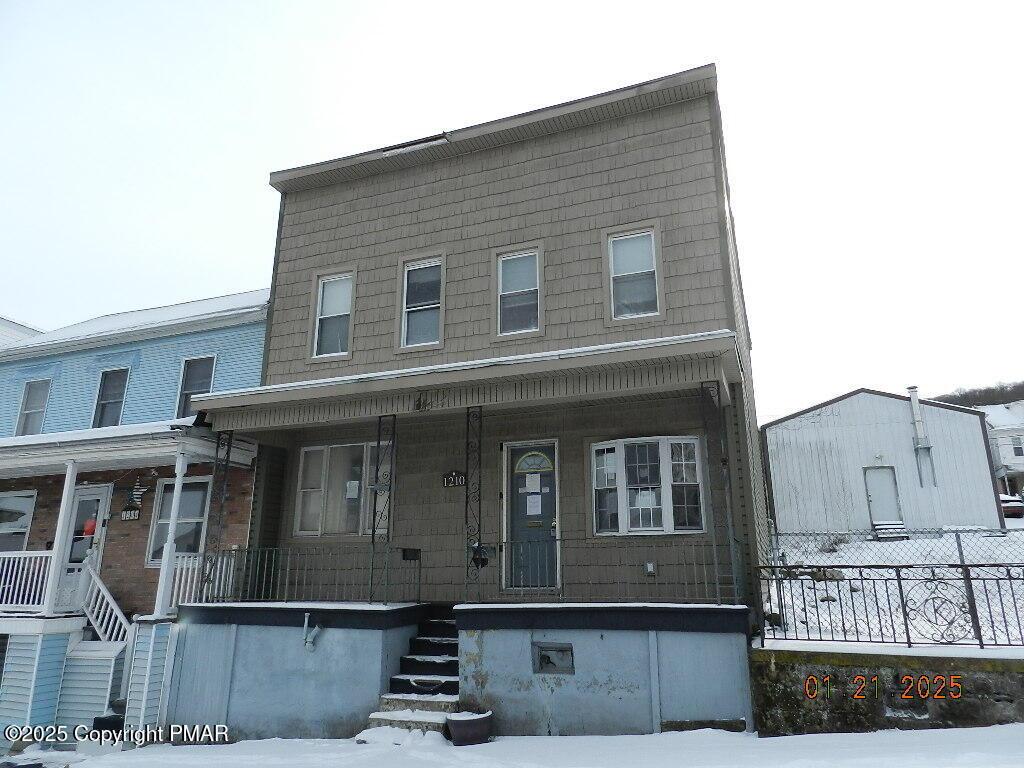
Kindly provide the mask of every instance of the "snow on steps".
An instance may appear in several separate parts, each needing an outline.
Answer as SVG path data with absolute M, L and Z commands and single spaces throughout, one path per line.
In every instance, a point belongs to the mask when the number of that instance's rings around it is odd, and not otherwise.
M 433 711 L 421 709 L 404 709 L 398 710 L 372 712 L 368 719 L 369 727 L 376 727 L 389 726 L 411 730 L 415 729 L 439 732 L 443 730 L 445 719 L 448 713 L 443 711 Z
M 457 710 L 459 699 L 458 695 L 440 694 L 416 694 L 390 693 L 381 695 L 380 702 L 380 711 L 387 712 L 413 708 L 426 711 L 445 712 L 453 712 Z

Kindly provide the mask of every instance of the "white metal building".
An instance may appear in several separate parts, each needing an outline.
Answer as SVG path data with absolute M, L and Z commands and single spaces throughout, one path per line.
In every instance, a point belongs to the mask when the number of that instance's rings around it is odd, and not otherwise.
M 771 503 L 778 532 L 837 532 L 874 530 L 878 533 L 896 533 L 904 529 L 933 529 L 948 526 L 1001 527 L 1003 523 L 995 489 L 984 413 L 977 410 L 920 399 L 912 386 L 908 397 L 862 388 L 762 426 L 762 435 Z

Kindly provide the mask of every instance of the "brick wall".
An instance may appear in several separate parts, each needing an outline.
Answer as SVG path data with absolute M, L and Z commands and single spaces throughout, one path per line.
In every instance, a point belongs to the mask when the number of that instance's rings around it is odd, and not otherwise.
M 145 566 L 152 518 L 156 484 L 159 478 L 173 477 L 173 467 L 160 467 L 154 469 L 122 470 L 79 473 L 77 481 L 78 486 L 114 484 L 110 516 L 104 541 L 101 577 L 126 615 L 152 613 L 159 572 L 158 568 Z M 63 474 L 40 477 L 0 480 L 0 491 L 36 490 L 37 498 L 27 545 L 28 550 L 44 550 L 53 544 L 64 481 Z M 245 545 L 247 536 L 252 496 L 252 470 L 245 468 L 235 468 L 230 471 L 225 511 L 224 546 Z M 127 492 L 141 476 L 143 487 L 150 489 L 143 497 L 140 519 L 132 521 L 122 521 L 119 514 Z M 188 476 L 212 476 L 212 467 L 209 463 L 190 466 Z M 214 488 L 210 506 L 212 516 L 219 498 L 219 488 Z

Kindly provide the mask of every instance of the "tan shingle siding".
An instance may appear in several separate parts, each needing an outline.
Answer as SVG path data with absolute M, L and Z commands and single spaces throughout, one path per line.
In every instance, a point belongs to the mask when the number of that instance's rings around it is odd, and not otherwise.
M 701 99 L 593 126 L 325 188 L 289 193 L 286 198 L 273 318 L 268 349 L 267 384 L 405 366 L 456 361 L 492 355 L 493 311 L 491 249 L 535 241 L 543 241 L 545 252 L 545 335 L 502 342 L 502 354 L 710 330 L 724 327 L 728 316 L 718 233 L 718 207 L 709 104 Z M 642 220 L 658 220 L 662 231 L 662 266 L 668 306 L 659 322 L 612 328 L 605 327 L 606 300 L 602 273 L 605 253 L 600 230 Z M 397 261 L 408 254 L 431 249 L 442 249 L 447 257 L 445 348 L 395 355 L 394 340 L 399 281 Z M 310 362 L 308 353 L 312 274 L 319 270 L 358 266 L 352 360 L 329 363 Z

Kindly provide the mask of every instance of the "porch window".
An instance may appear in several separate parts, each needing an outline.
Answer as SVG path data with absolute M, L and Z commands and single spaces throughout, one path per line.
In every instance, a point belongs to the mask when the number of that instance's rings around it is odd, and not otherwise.
M 186 478 L 182 485 L 177 526 L 174 535 L 176 554 L 192 554 L 200 552 L 204 538 L 210 496 L 211 478 Z M 159 565 L 167 536 L 173 499 L 174 485 L 173 478 L 159 480 L 148 550 L 148 565 Z
M 372 500 L 374 496 L 371 486 L 375 479 L 377 444 L 352 444 L 309 447 L 301 450 L 295 529 L 295 535 L 330 535 L 371 533 L 373 526 Z M 384 499 L 378 496 L 379 513 L 383 509 Z M 386 519 L 379 522 L 386 527 Z
M 614 319 L 638 317 L 657 314 L 659 310 L 655 258 L 655 242 L 652 230 L 614 236 L 609 239 L 612 311 Z
M 337 355 L 348 354 L 349 348 L 353 283 L 352 274 L 323 278 L 319 282 L 319 289 L 314 346 L 314 356 Z
M 701 442 L 697 437 L 653 437 L 597 443 L 592 448 L 592 468 L 594 525 L 596 534 L 636 534 L 698 532 L 704 530 L 703 509 L 705 494 Z
M 93 427 L 101 427 L 116 426 L 120 424 L 129 372 L 128 368 L 103 371 L 101 375 L 93 423 Z
M 403 297 L 402 346 L 407 347 L 440 343 L 441 297 L 442 267 L 440 258 L 430 260 L 407 265 L 405 269 Z
M 42 432 L 43 420 L 51 385 L 51 380 L 45 379 L 27 382 L 25 385 L 16 433 L 17 436 L 38 434 Z
M 0 551 L 21 551 L 25 549 L 35 504 L 36 494 L 33 490 L 26 492 L 16 492 L 0 493 Z
M 183 418 L 195 415 L 196 411 L 190 403 L 193 396 L 211 392 L 215 361 L 215 357 L 209 357 L 186 359 L 183 364 L 182 375 L 178 401 L 177 418 Z
M 539 330 L 539 291 L 538 254 L 534 251 L 500 256 L 499 261 L 498 290 L 498 312 L 499 334 L 504 335 Z

